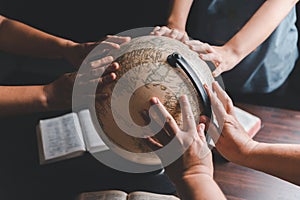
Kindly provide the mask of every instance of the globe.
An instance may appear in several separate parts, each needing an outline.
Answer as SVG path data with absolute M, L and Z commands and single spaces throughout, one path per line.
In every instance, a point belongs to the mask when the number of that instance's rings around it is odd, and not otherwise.
M 96 120 L 99 125 L 96 128 L 100 136 L 110 149 L 125 158 L 131 161 L 144 164 L 159 164 L 160 160 L 150 147 L 146 137 L 159 133 L 161 129 L 154 130 L 153 126 L 149 126 L 149 118 L 147 119 L 151 105 L 149 101 L 151 97 L 158 97 L 165 107 L 174 118 L 180 127 L 182 127 L 181 109 L 179 102 L 179 97 L 183 95 L 187 95 L 197 124 L 200 116 L 205 112 L 204 100 L 200 90 L 195 83 L 195 79 L 210 86 L 213 80 L 210 69 L 207 63 L 200 59 L 197 53 L 191 50 L 183 43 L 177 40 L 163 36 L 159 36 L 148 35 L 134 38 L 128 43 L 121 45 L 120 49 L 114 50 L 110 53 L 120 65 L 122 67 L 116 72 L 117 80 L 111 83 L 102 90 L 108 94 L 108 98 L 100 102 L 95 102 Z M 179 66 L 182 59 L 190 68 L 194 74 L 194 77 Z M 171 58 L 175 59 L 173 65 Z

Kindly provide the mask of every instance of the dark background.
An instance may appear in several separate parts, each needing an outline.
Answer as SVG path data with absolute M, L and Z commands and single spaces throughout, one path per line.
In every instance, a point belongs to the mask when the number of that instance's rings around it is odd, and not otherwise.
M 38 160 L 37 145 L 35 127 L 39 119 L 53 116 L 64 113 L 39 113 L 41 114 L 27 115 L 0 119 L 0 132 L 1 136 L 0 145 L 0 199 L 73 199 L 76 194 L 83 191 L 106 189 L 121 189 L 128 192 L 136 190 L 143 190 L 161 193 L 174 193 L 174 188 L 165 176 L 138 174 L 128 174 L 115 171 L 104 166 L 88 154 L 81 157 L 43 166 L 39 165 Z M 83 42 L 99 40 L 108 34 L 116 34 L 123 31 L 141 27 L 152 27 L 158 25 L 164 25 L 168 14 L 168 5 L 172 0 L 111 0 L 107 1 L 95 0 L 78 1 L 54 0 L 50 1 L 36 0 L 17 1 L 13 0 L 1 0 L 0 7 L 0 14 L 25 23 L 29 25 L 55 35 L 71 39 L 78 42 Z M 270 94 L 260 95 L 262 94 L 232 96 L 234 101 L 292 109 L 300 110 L 299 68 L 297 64 L 289 79 L 282 87 Z M 16 72 L 9 79 L 12 84 L 36 84 L 47 83 L 53 80 L 61 73 L 69 70 L 67 64 L 62 62 L 63 67 L 53 65 L 53 69 L 65 69 L 52 74 L 47 73 L 43 74 L 41 69 L 36 72 Z M 29 59 L 28 63 L 38 65 L 46 62 Z
M 80 192 L 110 189 L 119 189 L 128 192 L 139 190 L 168 194 L 175 193 L 175 188 L 165 175 L 157 175 L 157 172 L 150 174 L 133 174 L 118 172 L 103 165 L 87 153 L 80 157 L 43 166 L 39 165 L 37 144 L 35 127 L 40 119 L 59 115 L 66 112 L 53 113 L 41 113 L 0 119 L 0 132 L 1 136 L 0 145 L 0 199 L 16 199 L 45 200 L 51 199 L 66 200 L 73 199 Z M 126 1 L 122 0 L 115 0 L 103 1 L 99 0 L 75 1 L 56 0 L 48 1 L 35 0 L 21 1 L 1 0 L 0 7 L 0 14 L 19 21 L 52 34 L 80 42 L 96 41 L 108 34 L 114 34 L 131 29 L 165 24 L 169 1 L 163 0 L 153 0 L 149 1 L 133 0 Z M 63 61 L 55 62 L 43 59 L 33 59 L 20 56 L 15 58 L 24 66 L 29 66 L 30 70 L 16 71 L 5 82 L 11 84 L 43 84 L 51 82 L 61 74 L 70 70 L 70 66 Z M 48 73 L 49 69 L 44 66 L 50 66 L 52 73 Z M 31 67 L 36 66 L 37 70 Z
M 0 14 L 23 22 L 27 24 L 55 35 L 71 39 L 78 42 L 96 41 L 104 37 L 108 34 L 116 34 L 120 32 L 135 28 L 144 27 L 153 27 L 157 25 L 164 25 L 166 21 L 169 11 L 169 6 L 172 0 L 153 0 L 149 1 L 135 0 L 112 0 L 106 1 L 94 0 L 78 1 L 78 2 L 63 0 L 42 1 L 34 0 L 21 1 L 7 0 L 1 0 Z M 300 89 L 298 78 L 300 74 L 299 61 L 287 82 L 280 88 L 270 94 L 264 94 L 240 95 L 232 94 L 233 101 L 239 101 L 252 103 L 262 105 L 266 105 L 284 108 L 300 110 L 300 106 L 299 102 L 300 98 Z M 193 26 L 193 24 L 188 24 L 188 27 Z M 15 79 L 20 80 L 15 74 Z M 298 27 L 300 23 L 298 19 L 297 23 Z M 33 78 L 28 80 L 32 82 Z
M 149 1 L 133 0 L 124 1 L 120 0 L 114 0 L 104 1 L 98 0 L 74 1 L 58 0 L 46 1 L 30 0 L 17 2 L 15 1 L 1 0 L 1 10 L 2 14 L 12 18 L 20 20 L 28 24 L 53 34 L 79 41 L 92 41 L 97 40 L 108 34 L 115 34 L 129 29 L 148 26 L 152 26 L 165 24 L 169 0 L 153 0 Z

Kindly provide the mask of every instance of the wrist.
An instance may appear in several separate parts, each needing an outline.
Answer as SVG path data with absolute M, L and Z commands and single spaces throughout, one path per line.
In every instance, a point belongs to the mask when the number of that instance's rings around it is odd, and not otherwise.
M 186 24 L 185 20 L 181 19 L 180 17 L 170 16 L 170 17 L 167 21 L 167 27 L 171 28 L 172 29 L 176 29 L 181 32 L 185 32 L 185 28 Z
M 231 58 L 231 60 L 234 60 L 235 64 L 237 64 L 245 57 L 243 53 L 243 52 L 227 43 L 222 46 L 221 46 L 215 48 L 220 48 L 224 55 L 227 57 Z
M 40 97 L 39 100 L 40 98 L 40 103 L 42 107 L 42 109 L 46 111 L 49 110 L 48 95 L 47 97 L 46 91 L 47 85 L 44 85 L 43 87 L 42 85 Z
M 78 43 L 74 42 L 70 40 L 63 40 L 65 41 L 61 41 L 60 46 L 60 54 L 62 58 L 67 59 L 68 59 L 69 53 L 73 49 L 77 46 Z
M 26 101 L 29 109 L 30 106 L 31 108 L 31 109 L 36 111 L 41 112 L 47 111 L 47 99 L 44 92 L 44 86 L 42 85 L 38 85 L 40 86 L 31 86 L 27 88 L 21 89 L 23 90 L 23 94 L 24 96 L 22 97 L 25 103 Z
M 202 177 L 206 179 L 212 179 L 213 181 L 213 175 L 212 175 L 209 173 L 196 173 L 198 174 L 193 174 L 182 176 L 183 177 L 179 179 L 175 182 L 174 182 L 176 186 L 182 187 L 187 185 L 191 185 L 195 180 L 200 180 L 198 179 Z
M 254 157 L 254 156 L 259 148 L 260 143 L 251 139 L 244 145 L 245 147 L 245 149 L 244 147 L 240 157 L 236 163 L 245 166 L 250 166 Z
M 213 166 L 211 163 L 211 166 L 201 165 L 196 165 L 182 171 L 174 170 L 170 171 L 167 166 L 166 171 L 166 173 L 172 181 L 173 182 L 176 184 L 184 184 L 188 182 L 198 176 L 202 175 L 207 176 L 211 176 L 209 177 L 213 178 Z
M 215 191 L 215 190 L 211 188 L 215 183 L 215 182 L 212 176 L 205 174 L 198 174 L 192 177 L 182 179 L 181 182 L 179 182 L 175 183 L 176 188 L 177 192 L 179 195 L 180 199 L 199 199 L 200 196 L 204 196 L 206 197 L 209 195 L 207 194 L 203 195 L 203 193 L 202 189 L 206 190 L 206 189 Z M 198 189 L 201 188 L 201 190 Z

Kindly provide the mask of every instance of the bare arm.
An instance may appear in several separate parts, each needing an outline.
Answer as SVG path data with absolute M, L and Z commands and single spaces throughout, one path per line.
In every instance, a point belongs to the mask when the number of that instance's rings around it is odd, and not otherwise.
M 245 25 L 228 41 L 222 46 L 213 46 L 209 44 L 203 43 L 200 41 L 194 41 L 182 40 L 181 37 L 176 37 L 188 44 L 191 49 L 196 51 L 203 60 L 214 62 L 216 69 L 213 73 L 215 77 L 226 71 L 228 71 L 235 67 L 238 63 L 253 51 L 268 38 L 280 23 L 288 14 L 298 1 L 299 0 L 288 0 L 284 1 L 280 0 L 266 0 Z M 192 0 L 183 1 L 181 0 L 174 0 L 174 1 L 171 13 L 168 19 L 168 26 L 169 28 L 178 30 L 175 35 L 172 30 L 164 30 L 157 33 L 159 35 L 165 35 L 167 36 L 178 35 L 178 32 L 185 32 L 185 28 L 188 15 L 192 2 Z
M 300 144 L 270 144 L 257 142 L 253 140 L 248 135 L 236 119 L 232 102 L 230 98 L 217 83 L 213 83 L 213 88 L 216 92 L 217 96 L 210 91 L 208 87 L 205 87 L 211 100 L 213 111 L 215 112 L 218 124 L 223 124 L 222 135 L 220 136 L 210 128 L 209 132 L 214 140 L 217 150 L 227 159 L 238 164 L 261 171 L 288 181 L 298 185 L 300 185 L 300 173 L 299 169 L 300 165 Z
M 180 106 L 182 111 L 183 125 L 185 130 L 181 130 L 172 116 L 164 107 L 160 101 L 156 98 L 151 99 L 151 103 L 157 106 L 159 115 L 164 117 L 166 120 L 166 124 L 164 130 L 168 129 L 168 133 L 162 131 L 148 140 L 154 145 L 153 149 L 161 148 L 166 145 L 172 140 L 179 141 L 172 144 L 178 144 L 169 149 L 171 151 L 166 154 L 159 154 L 159 155 L 167 174 L 176 186 L 177 191 L 181 199 L 186 200 L 193 200 L 210 199 L 212 200 L 219 199 L 217 200 L 226 199 L 223 193 L 213 178 L 213 170 L 212 155 L 206 143 L 204 132 L 205 124 L 196 125 L 190 105 L 186 96 L 180 97 Z M 168 159 L 166 156 L 174 155 L 172 151 L 182 151 L 182 156 L 170 164 L 165 163 Z M 159 119 L 158 122 L 160 124 Z
M 287 15 L 299 0 L 284 0 L 286 1 L 278 0 L 267 0 L 257 11 L 239 32 L 224 45 L 224 48 L 228 48 L 240 57 L 244 57 L 254 50 L 257 47 L 270 36 L 270 35 L 280 23 Z
M 99 44 L 104 44 L 103 49 L 108 49 L 119 48 L 119 44 L 121 44 L 130 40 L 130 38 L 128 37 L 113 36 L 109 35 L 102 42 L 98 41 L 94 42 L 79 43 L 66 39 L 49 34 L 29 26 L 18 21 L 6 18 L 0 15 L 0 50 L 18 54 L 42 57 L 51 58 L 64 58 L 76 68 L 79 68 L 82 62 L 91 50 Z
M 182 32 L 185 32 L 187 19 L 193 0 L 173 0 L 173 2 L 170 15 L 168 18 L 168 25 L 166 25 L 170 28 L 173 28 L 178 30 Z
M 219 200 L 226 199 L 226 198 L 220 188 L 214 180 L 213 177 L 207 175 L 202 173 L 198 173 L 200 174 L 196 174 L 189 176 L 184 176 L 182 182 L 178 183 L 178 181 L 175 185 L 181 199 L 184 200 L 213 200 L 217 199 Z
M 35 112 L 45 111 L 46 109 L 46 98 L 43 91 L 43 86 L 0 86 L 0 109 L 1 111 L 0 116 L 14 115 L 19 114 L 23 114 Z
M 213 61 L 217 68 L 212 75 L 217 76 L 221 73 L 229 70 L 236 66 L 237 64 L 254 50 L 267 39 L 280 23 L 287 15 L 299 0 L 266 0 L 262 5 L 250 19 L 242 28 L 239 32 L 238 32 L 227 42 L 222 46 L 212 46 L 212 48 L 207 47 L 202 50 L 200 57 L 205 60 Z
M 252 159 L 245 160 L 244 165 L 251 168 L 270 174 L 288 181 L 298 185 L 300 185 L 300 174 L 299 170 L 300 164 L 300 145 L 296 144 L 272 144 L 260 143 L 250 152 L 249 157 Z
M 0 16 L 0 50 L 20 54 L 36 56 L 51 58 L 61 58 L 65 55 L 62 54 L 65 47 L 73 45 L 72 41 L 51 35 L 24 24 L 20 22 Z
M 25 114 L 48 111 L 66 110 L 72 108 L 72 98 L 76 98 L 80 102 L 82 102 L 86 105 L 78 105 L 81 106 L 87 106 L 91 100 L 96 98 L 99 101 L 108 96 L 102 90 L 105 86 L 116 79 L 116 75 L 114 72 L 120 68 L 119 64 L 114 62 L 115 63 L 110 64 L 113 60 L 113 58 L 109 56 L 98 60 L 94 67 L 93 67 L 86 73 L 82 73 L 77 76 L 79 72 L 67 73 L 51 83 L 46 85 L 32 86 L 0 86 L 0 117 L 11 115 Z M 73 94 L 73 90 L 76 85 L 77 90 L 82 92 L 75 96 Z M 92 88 L 95 87 L 95 91 L 88 90 L 88 88 Z M 105 71 L 104 71 L 103 67 L 107 67 Z M 75 80 L 76 78 L 77 84 L 75 85 Z

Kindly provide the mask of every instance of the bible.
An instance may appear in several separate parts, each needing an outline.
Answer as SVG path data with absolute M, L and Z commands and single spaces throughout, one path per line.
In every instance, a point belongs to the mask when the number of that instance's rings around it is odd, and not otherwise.
M 236 106 L 234 106 L 234 108 L 235 114 L 237 119 L 240 123 L 251 138 L 252 138 L 258 133 L 262 126 L 262 122 L 260 118 L 259 117 L 248 112 Z
M 234 109 L 235 115 L 238 121 L 242 126 L 248 135 L 252 138 L 257 134 L 262 127 L 262 121 L 259 117 L 240 108 L 236 106 L 234 106 Z M 211 147 L 215 147 L 215 144 L 212 138 L 207 133 L 207 139 L 208 143 Z M 216 118 L 214 115 L 214 124 L 218 126 L 219 126 L 216 120 Z
M 103 190 L 105 191 L 86 192 L 79 194 L 76 200 L 125 200 L 180 200 L 179 198 L 173 195 L 163 194 L 153 193 L 151 192 L 137 191 L 129 193 L 129 194 L 123 191 L 119 190 Z
M 104 151 L 109 149 L 98 134 L 93 124 L 91 116 L 88 109 L 79 111 L 78 113 L 73 112 L 60 116 L 52 118 L 40 120 L 37 129 L 37 133 L 40 164 L 45 164 L 79 156 L 86 152 L 94 153 Z M 235 113 L 238 120 L 250 137 L 254 137 L 261 127 L 261 119 L 258 117 L 250 113 L 235 106 Z M 211 138 L 209 138 L 208 143 L 213 146 L 215 146 Z
M 65 159 L 76 157 L 81 155 L 85 152 L 93 153 L 108 150 L 108 148 L 102 140 L 98 134 L 93 124 L 92 119 L 90 113 L 88 109 L 85 109 L 78 112 L 79 113 L 74 112 L 68 113 L 61 116 L 56 117 L 47 119 L 40 120 L 37 126 L 37 133 L 39 154 L 40 164 L 44 164 L 54 162 Z

